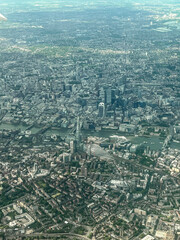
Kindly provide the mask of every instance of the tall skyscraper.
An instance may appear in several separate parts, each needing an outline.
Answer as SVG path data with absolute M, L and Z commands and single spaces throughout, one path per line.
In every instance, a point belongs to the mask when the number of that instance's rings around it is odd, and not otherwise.
M 70 146 L 71 154 L 74 154 L 76 151 L 76 141 L 75 140 L 71 140 L 70 142 Z
M 80 140 L 81 136 L 81 129 L 80 118 L 78 115 L 77 119 L 76 130 L 76 137 L 77 145 L 79 145 L 81 138 Z
M 108 104 L 112 104 L 112 89 L 110 88 L 109 87 L 106 91 L 106 103 Z
M 98 109 L 99 113 L 98 111 L 98 115 L 100 118 L 104 118 L 105 116 L 105 105 L 102 101 L 101 103 L 99 103 Z
M 99 96 L 102 102 L 105 103 L 106 95 L 105 91 L 102 87 L 99 92 Z
M 84 164 L 81 168 L 81 176 L 87 177 L 87 168 Z

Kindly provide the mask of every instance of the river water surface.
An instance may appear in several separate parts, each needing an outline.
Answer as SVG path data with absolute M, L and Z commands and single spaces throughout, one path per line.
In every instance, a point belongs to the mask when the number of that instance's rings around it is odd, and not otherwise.
M 164 138 L 162 138 L 158 136 L 137 136 L 131 135 L 124 133 L 119 132 L 116 130 L 102 130 L 97 132 L 95 131 L 86 130 L 82 130 L 82 134 L 84 138 L 90 136 L 104 137 L 107 138 L 113 135 L 124 136 L 133 144 L 144 144 L 144 146 L 149 146 L 151 150 L 157 151 L 162 149 Z M 62 137 L 63 138 L 67 136 L 70 132 L 70 129 L 61 128 L 57 129 L 51 129 L 47 130 L 44 134 L 47 136 L 52 136 L 50 135 L 55 134 Z M 0 130 L 16 130 L 20 129 L 21 131 L 25 131 L 28 127 L 21 124 L 17 125 L 15 125 L 8 123 L 4 123 L 0 124 Z M 175 149 L 179 149 L 180 151 L 180 143 L 172 142 L 170 146 L 171 147 Z M 36 127 L 32 127 L 30 130 L 32 134 L 36 134 L 37 132 L 41 130 L 41 128 Z

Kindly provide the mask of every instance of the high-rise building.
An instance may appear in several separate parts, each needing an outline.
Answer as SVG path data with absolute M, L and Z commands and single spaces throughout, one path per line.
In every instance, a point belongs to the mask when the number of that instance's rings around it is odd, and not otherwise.
M 76 130 L 76 137 L 75 135 L 76 141 L 76 149 L 78 150 L 82 150 L 81 135 L 81 126 L 82 126 L 80 121 L 80 117 L 78 115 L 77 119 Z
M 81 168 L 81 176 L 87 177 L 87 167 L 83 165 Z
M 71 154 L 74 154 L 76 151 L 76 141 L 75 140 L 71 140 L 70 142 L 70 146 Z
M 105 105 L 102 101 L 101 103 L 99 103 L 98 110 L 99 112 L 98 111 L 98 116 L 101 118 L 105 117 Z
M 76 130 L 76 139 L 79 144 L 80 136 L 80 119 L 78 115 L 77 119 Z
M 99 91 L 99 96 L 102 102 L 105 103 L 106 98 L 106 94 L 104 89 L 102 87 Z
M 67 153 L 63 153 L 63 163 L 67 163 L 71 161 L 71 154 Z
M 106 90 L 106 103 L 108 104 L 112 104 L 112 90 L 113 89 L 109 88 L 107 89 Z

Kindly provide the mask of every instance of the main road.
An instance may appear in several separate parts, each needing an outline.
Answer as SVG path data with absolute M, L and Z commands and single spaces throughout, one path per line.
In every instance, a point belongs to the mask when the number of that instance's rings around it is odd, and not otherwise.
M 29 237 L 29 238 L 31 237 L 35 238 L 33 237 L 43 237 L 49 239 L 54 237 L 58 237 L 65 236 L 72 238 L 70 237 L 75 237 L 79 239 L 85 240 L 89 240 L 90 239 L 84 236 L 78 235 L 80 234 L 66 233 L 33 233 L 35 234 L 31 234 L 25 235 L 25 234 L 13 236 L 6 236 L 6 238 L 7 240 L 11 240 L 20 238 Z

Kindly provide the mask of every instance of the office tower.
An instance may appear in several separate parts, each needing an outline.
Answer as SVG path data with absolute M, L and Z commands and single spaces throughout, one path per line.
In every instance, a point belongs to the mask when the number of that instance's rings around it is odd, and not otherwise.
M 71 154 L 74 154 L 76 151 L 76 141 L 75 140 L 71 140 L 70 142 L 70 146 Z
M 108 88 L 106 91 L 106 103 L 108 104 L 112 104 L 112 92 L 111 88 Z
M 67 163 L 71 161 L 71 154 L 67 153 L 63 153 L 63 163 Z
M 81 168 L 81 176 L 87 177 L 87 167 L 83 165 Z
M 99 91 L 99 96 L 102 102 L 105 103 L 106 99 L 106 94 L 104 89 L 102 87 Z
M 76 130 L 76 138 L 78 144 L 80 140 L 80 119 L 78 115 L 77 119 Z
M 98 111 L 98 115 L 100 118 L 104 118 L 105 116 L 105 105 L 102 101 L 101 103 L 99 103 L 98 109 L 99 113 Z

